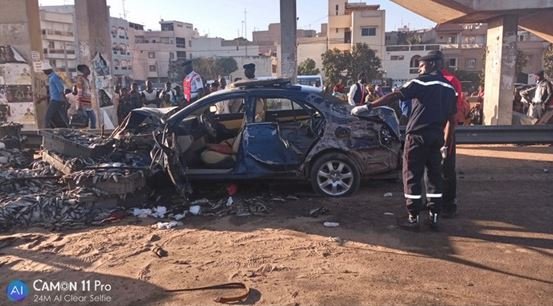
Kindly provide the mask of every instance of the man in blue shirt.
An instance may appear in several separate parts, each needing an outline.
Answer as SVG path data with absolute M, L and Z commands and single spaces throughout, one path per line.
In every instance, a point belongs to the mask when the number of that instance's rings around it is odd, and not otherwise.
M 45 118 L 45 124 L 47 128 L 61 128 L 68 127 L 68 121 L 65 106 L 66 102 L 64 94 L 64 86 L 63 82 L 57 74 L 53 70 L 49 63 L 45 62 L 42 66 L 42 70 L 48 77 L 48 88 L 49 102 Z

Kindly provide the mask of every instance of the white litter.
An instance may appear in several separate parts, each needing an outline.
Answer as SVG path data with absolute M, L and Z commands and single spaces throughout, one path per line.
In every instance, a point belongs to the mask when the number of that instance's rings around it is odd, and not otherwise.
M 385 212 L 384 215 L 389 216 L 394 216 L 394 213 L 390 212 Z
M 4 143 L 2 142 L 0 142 L 0 150 L 7 148 L 6 147 Z
M 338 227 L 340 224 L 337 222 L 325 222 L 322 224 L 326 227 Z
M 189 204 L 194 205 L 208 204 L 210 203 L 208 199 L 204 198 L 200 199 L 190 202 L 192 203 Z
M 144 218 L 145 218 L 151 215 L 152 214 L 152 210 L 150 209 L 144 209 L 134 208 L 132 212 L 132 213 L 135 217 Z
M 157 218 L 164 218 L 166 213 L 167 213 L 167 208 L 163 206 L 157 206 L 157 207 L 153 209 L 153 212 L 151 216 Z
M 545 173 L 549 173 L 549 169 L 548 168 L 544 168 L 543 171 Z
M 192 205 L 194 206 L 190 206 L 189 211 L 191 213 L 194 215 L 199 215 L 201 211 L 201 206 L 197 205 Z
M 229 207 L 234 203 L 234 201 L 232 197 L 233 196 L 229 196 L 228 200 L 227 198 L 226 206 Z
M 390 192 L 388 192 L 384 194 L 384 197 L 391 197 L 394 195 Z
M 161 229 L 170 229 L 184 224 L 181 222 L 173 221 L 169 221 L 171 222 L 158 222 L 158 223 L 153 225 L 152 228 Z
M 185 211 L 181 214 L 174 215 L 173 219 L 174 218 L 177 221 L 179 221 L 185 218 L 188 211 Z

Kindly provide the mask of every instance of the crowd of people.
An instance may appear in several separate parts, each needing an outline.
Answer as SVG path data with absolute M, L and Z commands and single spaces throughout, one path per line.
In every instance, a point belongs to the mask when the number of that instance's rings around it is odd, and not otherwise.
M 198 73 L 193 70 L 192 61 L 188 60 L 183 63 L 184 78 L 181 86 L 172 86 L 172 82 L 166 82 L 163 89 L 156 89 L 151 81 L 146 81 L 142 90 L 137 83 L 132 83 L 129 88 L 116 85 L 113 90 L 112 101 L 117 113 L 117 117 L 119 124 L 134 109 L 142 107 L 158 108 L 163 107 L 184 107 L 189 104 L 212 92 L 227 88 L 227 80 L 221 76 L 208 84 Z M 90 81 L 90 67 L 82 64 L 77 66 L 78 75 L 74 85 L 66 89 L 66 85 L 49 63 L 45 62 L 42 66 L 42 70 L 48 76 L 47 87 L 48 95 L 38 102 L 48 99 L 48 105 L 45 118 L 45 128 L 63 128 L 67 127 L 86 128 L 96 129 L 96 114 L 92 106 L 92 99 Z M 243 66 L 246 79 L 255 79 L 255 64 L 250 63 Z M 242 78 L 234 78 L 235 83 Z

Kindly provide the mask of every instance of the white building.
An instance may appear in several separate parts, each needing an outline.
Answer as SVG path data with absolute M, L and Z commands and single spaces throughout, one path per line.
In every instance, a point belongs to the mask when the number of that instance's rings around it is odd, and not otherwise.
M 74 10 L 73 6 L 45 6 L 40 8 L 40 22 L 42 34 L 42 42 L 44 58 L 49 61 L 52 66 L 63 76 L 64 75 L 68 79 L 75 75 L 78 58 L 76 47 L 76 40 L 74 24 Z
M 130 42 L 128 33 L 129 31 L 129 23 L 126 19 L 111 17 L 110 20 L 110 32 L 112 44 L 112 62 L 114 83 L 129 87 L 132 76 L 132 56 Z
M 343 51 L 349 51 L 356 43 L 365 43 L 372 49 L 373 49 L 378 57 L 382 58 L 384 50 L 385 40 L 385 10 L 380 10 L 378 5 L 368 5 L 364 3 L 349 3 L 343 0 L 328 0 L 328 26 L 327 33 L 329 49 L 336 48 Z

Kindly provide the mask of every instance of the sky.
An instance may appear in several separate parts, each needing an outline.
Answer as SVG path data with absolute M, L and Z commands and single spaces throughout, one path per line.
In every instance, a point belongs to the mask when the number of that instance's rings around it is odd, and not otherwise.
M 247 30 L 247 39 L 252 39 L 251 32 L 255 30 L 266 30 L 269 23 L 279 23 L 279 0 L 211 0 L 203 1 L 181 0 L 107 0 L 112 17 L 124 17 L 126 12 L 126 19 L 134 23 L 144 24 L 146 29 L 160 30 L 159 20 L 175 20 L 192 23 L 199 31 L 201 35 L 207 35 L 211 37 L 220 37 L 228 39 L 244 36 L 244 19 Z M 386 10 L 386 31 L 396 30 L 405 24 L 411 29 L 431 28 L 436 24 L 388 0 L 374 1 L 375 0 L 357 1 L 352 0 L 348 2 L 364 2 L 368 4 L 379 4 L 381 9 Z M 327 22 L 328 0 L 297 0 L 298 29 L 311 29 L 320 31 L 320 24 Z M 39 0 L 39 5 L 68 5 L 73 4 L 73 0 Z

